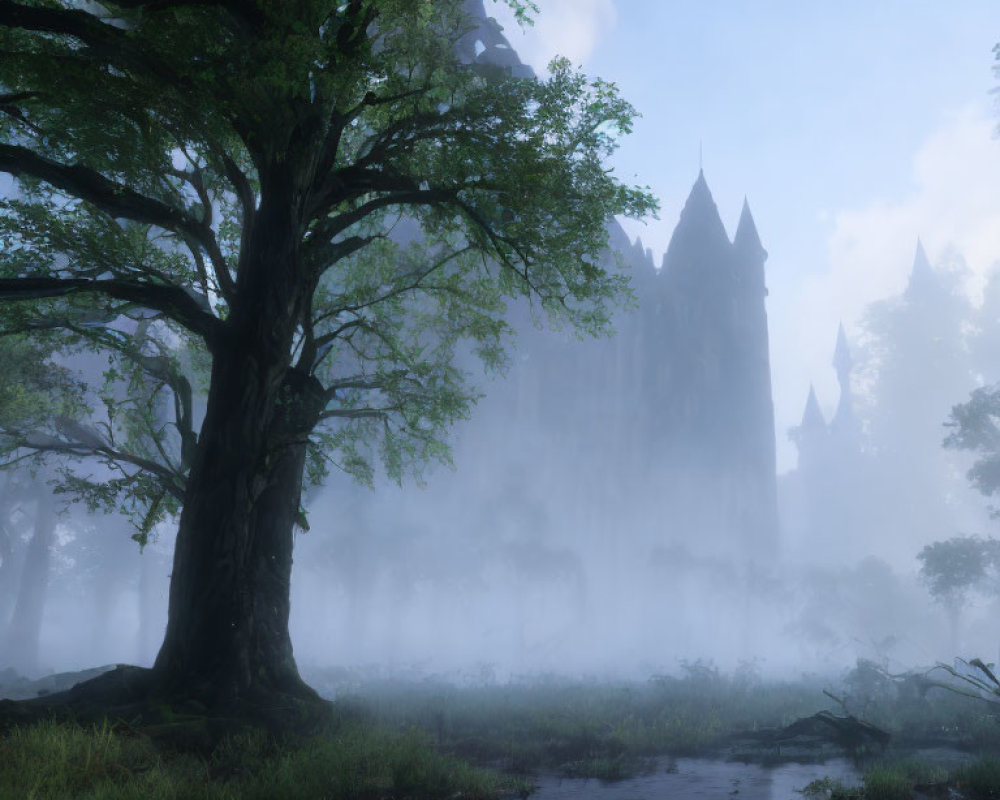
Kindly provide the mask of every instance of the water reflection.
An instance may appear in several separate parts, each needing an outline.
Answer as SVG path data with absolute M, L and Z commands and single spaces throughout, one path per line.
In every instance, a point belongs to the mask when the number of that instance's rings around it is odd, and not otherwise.
M 797 792 L 814 780 L 826 777 L 839 780 L 846 785 L 856 785 L 861 781 L 857 770 L 847 759 L 831 759 L 822 764 L 787 763 L 769 766 L 700 758 L 680 758 L 660 762 L 654 773 L 619 782 L 607 783 L 595 780 L 544 778 L 538 780 L 539 787 L 532 800 L 658 800 L 680 799 L 687 800 L 733 800 L 790 800 L 801 796 Z

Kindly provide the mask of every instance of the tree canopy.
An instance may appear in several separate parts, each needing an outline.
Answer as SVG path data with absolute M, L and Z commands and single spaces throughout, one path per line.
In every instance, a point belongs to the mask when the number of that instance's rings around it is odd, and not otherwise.
M 607 331 L 611 304 L 627 296 L 627 278 L 608 267 L 606 222 L 611 215 L 643 216 L 656 208 L 650 193 L 620 183 L 605 162 L 636 114 L 611 83 L 588 79 L 556 59 L 546 79 L 519 78 L 474 56 L 477 21 L 458 0 L 307 0 L 278 4 L 261 0 L 0 0 L 0 170 L 14 177 L 17 193 L 0 202 L 0 327 L 6 336 L 39 337 L 66 353 L 98 352 L 107 366 L 86 370 L 93 412 L 4 419 L 4 442 L 11 457 L 60 455 L 89 462 L 65 471 L 64 481 L 95 505 L 118 507 L 135 515 L 142 538 L 163 515 L 180 512 L 167 636 L 156 674 L 237 694 L 255 684 L 288 685 L 292 653 L 286 635 L 292 522 L 298 518 L 303 474 L 320 481 L 331 465 L 369 481 L 378 462 L 396 479 L 431 459 L 448 459 L 443 432 L 469 410 L 476 396 L 454 358 L 467 342 L 489 368 L 502 366 L 507 335 L 506 301 L 520 296 L 586 334 Z
M 452 362 L 458 338 L 470 338 L 489 366 L 503 360 L 503 296 L 533 293 L 546 309 L 596 333 L 607 326 L 607 302 L 623 290 L 624 279 L 599 269 L 604 220 L 612 213 L 643 214 L 653 207 L 648 195 L 619 185 L 603 165 L 616 132 L 628 131 L 633 111 L 606 82 L 588 82 L 559 60 L 547 81 L 509 79 L 487 65 L 456 65 L 455 44 L 467 27 L 457 3 L 127 3 L 111 3 L 86 11 L 72 3 L 0 4 L 6 54 L 0 72 L 1 168 L 17 176 L 21 193 L 0 206 L 4 299 L 8 330 L 38 329 L 40 321 L 65 333 L 64 341 L 107 349 L 121 361 L 113 376 L 132 381 L 138 369 L 174 396 L 179 408 L 157 442 L 134 435 L 119 446 L 113 425 L 94 454 L 138 470 L 179 500 L 196 438 L 189 389 L 175 353 L 179 342 L 212 351 L 225 336 L 241 282 L 248 282 L 246 235 L 269 181 L 283 181 L 283 162 L 309 161 L 292 192 L 303 283 L 310 285 L 290 311 L 296 328 L 288 357 L 299 371 L 322 380 L 320 449 L 357 477 L 370 478 L 374 441 L 391 476 L 445 454 L 440 435 L 448 423 L 468 413 L 472 396 Z M 153 494 L 148 481 L 134 480 L 129 490 Z M 139 319 L 146 326 L 142 344 L 132 334 Z M 122 416 L 120 397 L 105 403 Z

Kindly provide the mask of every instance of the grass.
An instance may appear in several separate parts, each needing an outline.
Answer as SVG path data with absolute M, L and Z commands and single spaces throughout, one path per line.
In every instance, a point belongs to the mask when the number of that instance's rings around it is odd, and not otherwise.
M 442 680 L 361 682 L 340 680 L 351 687 L 349 695 L 319 675 L 311 678 L 326 696 L 339 696 L 339 703 L 358 709 L 375 723 L 398 729 L 415 726 L 427 732 L 442 751 L 479 763 L 488 763 L 513 772 L 552 770 L 575 776 L 604 777 L 606 773 L 636 774 L 644 769 L 647 757 L 666 755 L 697 755 L 722 748 L 734 732 L 788 724 L 800 716 L 811 714 L 828 704 L 821 682 L 763 683 L 723 674 L 698 666 L 677 677 L 659 676 L 643 684 L 579 682 L 554 678 L 538 678 L 516 684 L 458 687 Z
M 515 683 L 459 686 L 437 678 L 367 681 L 347 672 L 311 675 L 309 680 L 325 694 L 361 711 L 373 722 L 400 730 L 412 725 L 426 731 L 441 751 L 520 774 L 544 769 L 572 776 L 602 777 L 613 772 L 625 776 L 642 772 L 644 759 L 655 756 L 726 755 L 737 734 L 779 728 L 826 708 L 842 714 L 843 709 L 823 690 L 828 689 L 847 704 L 847 710 L 891 732 L 895 749 L 941 744 L 975 751 L 997 748 L 999 730 L 993 707 L 940 689 L 910 695 L 865 663 L 838 682 L 812 676 L 790 681 L 763 681 L 748 668 L 727 676 L 705 662 L 684 663 L 678 676 L 657 676 L 643 683 L 587 682 L 542 677 Z M 769 745 L 751 743 L 748 758 L 767 758 Z M 814 758 L 837 754 L 816 752 Z M 788 757 L 783 747 L 776 757 Z
M 261 734 L 247 733 L 226 738 L 210 755 L 199 756 L 162 750 L 147 737 L 117 732 L 107 725 L 89 728 L 64 723 L 47 722 L 10 730 L 0 741 L 0 799 L 7 800 L 63 800 L 70 797 L 91 800 L 241 800 L 301 799 L 376 800 L 387 798 L 418 800 L 454 797 L 484 800 L 528 792 L 527 784 L 437 753 L 420 731 L 388 732 L 353 722 L 328 735 L 314 737 L 291 747 L 281 747 Z
M 463 687 L 438 679 L 359 681 L 357 675 L 311 675 L 311 683 L 335 700 L 335 721 L 324 734 L 282 745 L 254 732 L 232 735 L 198 755 L 172 750 L 144 733 L 104 726 L 89 728 L 51 722 L 14 728 L 0 738 L 0 800 L 30 798 L 205 798 L 211 800 L 234 798 L 337 798 L 367 800 L 461 797 L 471 799 L 528 794 L 527 776 L 541 771 L 618 781 L 648 771 L 655 756 L 728 755 L 738 733 L 780 727 L 825 708 L 841 711 L 823 689 L 831 688 L 849 710 L 891 731 L 895 751 L 925 743 L 998 752 L 998 723 L 989 706 L 937 689 L 924 695 L 907 696 L 862 669 L 847 675 L 842 685 L 811 678 L 785 682 L 764 682 L 747 671 L 725 676 L 706 663 L 685 664 L 679 676 L 658 676 L 644 683 L 584 682 L 547 678 L 502 685 L 490 683 Z M 915 786 L 946 785 L 960 789 L 968 800 L 1000 799 L 1000 761 L 986 758 L 950 772 L 910 758 L 868 764 L 860 787 L 847 787 L 828 780 L 811 783 L 804 795 L 842 800 L 890 800 L 912 796 Z
M 814 781 L 801 790 L 804 798 L 832 800 L 911 800 L 919 790 L 922 795 L 959 798 L 963 800 L 1000 800 L 1000 759 L 986 755 L 961 766 L 949 769 L 914 758 L 908 758 L 874 763 L 865 768 L 861 786 L 846 786 L 839 781 L 825 778 Z
M 959 769 L 953 777 L 954 783 L 958 789 L 967 800 L 1000 800 L 1000 760 L 993 757 L 979 759 Z

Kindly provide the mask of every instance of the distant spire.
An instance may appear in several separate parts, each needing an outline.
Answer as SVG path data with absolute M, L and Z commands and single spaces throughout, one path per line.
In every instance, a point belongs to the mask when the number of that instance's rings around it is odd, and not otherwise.
M 821 430 L 826 428 L 826 422 L 820 409 L 815 393 L 813 385 L 810 384 L 809 392 L 800 427 L 800 431 L 806 431 Z
M 837 372 L 838 378 L 843 385 L 845 377 L 849 376 L 852 366 L 852 361 L 842 321 L 839 325 L 832 364 Z
M 839 432 L 845 431 L 853 433 L 857 433 L 858 425 L 853 409 L 852 394 L 850 376 L 852 364 L 849 348 L 842 323 L 838 326 L 838 334 L 832 364 L 836 370 L 840 389 L 840 397 L 837 409 L 831 422 L 831 428 Z
M 704 172 L 700 170 L 680 215 L 680 219 L 673 233 L 666 252 L 665 263 L 668 272 L 673 279 L 686 280 L 685 276 L 703 281 L 707 274 L 728 269 L 731 246 L 719 213 L 704 176 Z
M 748 202 L 745 196 L 736 233 L 734 237 L 734 245 L 736 249 L 748 254 L 760 255 L 766 260 L 767 252 L 762 246 Z
M 930 271 L 931 267 L 925 251 L 920 237 L 918 237 L 917 242 L 913 268 L 916 271 Z
M 918 237 L 913 264 L 907 287 L 903 295 L 909 299 L 913 299 L 914 295 L 918 294 L 934 284 L 936 280 L 934 272 L 928 259 L 920 238 Z
M 768 255 L 761 243 L 748 202 L 745 197 L 742 210 L 733 243 L 733 247 L 736 258 L 738 280 L 756 295 L 761 296 L 767 295 L 764 265 Z

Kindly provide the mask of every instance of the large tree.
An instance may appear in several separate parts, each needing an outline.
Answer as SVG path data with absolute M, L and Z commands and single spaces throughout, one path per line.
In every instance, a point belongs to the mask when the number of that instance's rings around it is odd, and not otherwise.
M 304 480 L 321 480 L 331 463 L 366 481 L 379 463 L 397 479 L 428 459 L 448 458 L 442 435 L 451 422 L 467 414 L 476 395 L 453 360 L 465 341 L 492 367 L 503 363 L 505 298 L 524 297 L 586 333 L 606 330 L 610 303 L 626 294 L 626 278 L 605 267 L 606 221 L 614 213 L 640 217 L 655 207 L 647 192 L 621 184 L 604 162 L 635 113 L 610 83 L 588 80 L 557 60 L 544 80 L 521 78 L 477 58 L 475 23 L 459 0 L 100 0 L 0 0 L 0 170 L 15 177 L 18 193 L 0 206 L 0 293 L 4 331 L 59 337 L 60 347 L 99 350 L 109 357 L 90 420 L 55 416 L 44 426 L 6 428 L 11 455 L 68 456 L 63 482 L 91 502 L 133 513 L 141 541 L 164 515 L 179 515 L 166 635 L 144 692 L 196 698 L 210 705 L 283 696 L 314 698 L 297 673 L 288 632 L 293 526 L 306 523 L 300 501 Z M 199 375 L 205 391 L 204 409 L 197 402 Z

